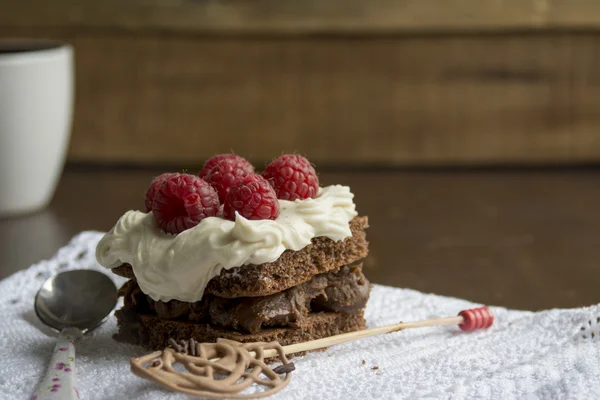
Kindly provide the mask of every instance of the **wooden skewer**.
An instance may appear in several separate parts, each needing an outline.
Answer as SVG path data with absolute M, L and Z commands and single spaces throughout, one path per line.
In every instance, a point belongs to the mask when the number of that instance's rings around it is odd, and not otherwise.
M 334 345 L 375 335 L 390 333 L 406 329 L 432 326 L 457 325 L 463 330 L 468 331 L 484 328 L 488 328 L 493 324 L 494 318 L 492 313 L 486 306 L 474 309 L 461 311 L 458 316 L 439 318 L 410 322 L 402 322 L 395 324 L 342 334 L 316 340 L 289 345 L 283 347 L 284 353 L 289 354 L 314 350 L 329 347 Z M 276 350 L 265 350 L 264 355 L 265 358 L 278 356 Z
M 220 344 L 208 343 L 199 344 L 190 339 L 189 345 L 201 353 L 189 355 L 186 341 L 180 346 L 175 343 L 171 344 L 172 348 L 162 351 L 158 351 L 142 357 L 131 359 L 131 367 L 133 372 L 140 377 L 153 380 L 170 389 L 186 393 L 217 398 L 223 398 L 233 393 L 228 385 L 232 382 L 237 385 L 240 377 L 244 376 L 243 382 L 248 377 L 257 378 L 253 374 L 259 371 L 254 368 L 252 374 L 233 375 L 234 379 L 230 379 L 234 372 L 239 374 L 248 368 L 250 361 L 260 363 L 265 369 L 264 359 L 280 356 L 285 367 L 290 365 L 285 356 L 289 354 L 319 349 L 346 342 L 380 334 L 389 333 L 412 328 L 458 324 L 461 330 L 468 331 L 489 327 L 493 324 L 494 318 L 487 306 L 474 309 L 461 311 L 458 316 L 432 319 L 412 322 L 402 322 L 395 324 L 342 334 L 326 338 L 281 347 L 280 343 L 262 344 L 251 344 L 240 349 L 240 343 L 219 338 L 224 352 L 231 356 L 231 350 L 237 357 L 224 357 L 207 360 L 202 354 L 206 354 L 206 348 L 212 346 L 213 350 Z M 230 373 L 228 379 L 213 380 L 214 369 L 210 361 L 224 362 L 230 367 L 236 367 Z M 275 379 L 276 385 L 269 389 L 274 392 L 284 387 L 289 381 L 292 368 L 284 372 L 267 371 L 276 377 L 282 373 L 286 374 L 284 380 Z M 188 372 L 177 373 L 171 365 L 177 360 L 175 356 L 180 356 L 179 362 L 187 363 Z M 248 346 L 263 354 L 257 357 L 256 353 L 247 351 Z M 200 358 L 198 366 L 192 361 L 195 357 Z M 238 392 L 248 386 L 241 383 Z M 211 357 L 215 357 L 215 351 L 211 351 Z M 236 345 L 240 351 L 236 354 Z M 220 366 L 221 373 L 224 366 Z M 237 398 L 245 398 L 241 395 Z M 253 384 L 252 380 L 247 383 Z M 262 378 L 258 381 L 263 382 Z

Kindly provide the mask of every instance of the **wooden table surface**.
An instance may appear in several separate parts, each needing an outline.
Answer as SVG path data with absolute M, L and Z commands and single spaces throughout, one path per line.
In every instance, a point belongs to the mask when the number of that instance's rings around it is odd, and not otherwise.
M 600 170 L 576 170 L 478 171 L 374 171 L 320 172 L 322 184 L 340 183 L 351 186 L 360 214 L 369 216 L 370 255 L 366 261 L 366 274 L 372 282 L 463 298 L 482 303 L 531 310 L 555 307 L 577 307 L 600 302 L 600 211 Z M 42 259 L 49 258 L 74 235 L 83 230 L 108 230 L 125 210 L 142 208 L 144 194 L 151 177 L 163 171 L 69 167 L 65 172 L 51 206 L 46 210 L 33 215 L 0 220 L 0 277 L 5 277 Z

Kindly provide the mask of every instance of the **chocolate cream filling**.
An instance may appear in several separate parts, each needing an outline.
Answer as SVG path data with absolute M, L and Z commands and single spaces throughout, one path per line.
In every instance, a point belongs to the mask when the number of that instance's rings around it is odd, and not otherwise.
M 152 300 L 140 290 L 135 280 L 128 281 L 121 290 L 125 298 L 125 306 L 143 312 L 154 314 L 163 319 L 191 321 L 201 323 L 208 323 L 225 328 L 255 333 L 266 327 L 298 327 L 303 319 L 310 313 L 323 311 L 343 313 L 353 313 L 365 307 L 369 297 L 370 287 L 369 282 L 362 273 L 362 264 L 351 266 L 344 266 L 338 270 L 318 275 L 306 282 L 278 293 L 261 297 L 220 298 L 213 295 L 205 295 L 200 302 L 190 303 L 173 300 L 166 302 Z

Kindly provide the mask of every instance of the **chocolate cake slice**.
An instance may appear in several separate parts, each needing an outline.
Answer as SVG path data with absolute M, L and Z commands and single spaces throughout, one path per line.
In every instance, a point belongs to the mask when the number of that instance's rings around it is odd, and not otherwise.
M 356 217 L 351 223 L 353 236 L 337 242 L 321 237 L 313 239 L 313 243 L 297 252 L 286 251 L 275 263 L 248 266 L 254 273 L 241 269 L 244 273 L 243 281 L 246 287 L 265 288 L 261 283 L 267 275 L 272 280 L 282 280 L 272 271 L 289 271 L 298 284 L 291 286 L 280 284 L 284 289 L 277 291 L 260 289 L 256 292 L 237 291 L 246 295 L 231 297 L 232 291 L 227 292 L 228 296 L 222 296 L 220 292 L 207 290 L 202 300 L 194 303 L 171 300 L 167 302 L 155 301 L 141 291 L 129 266 L 123 266 L 112 270 L 119 275 L 132 277 L 119 291 L 124 298 L 124 307 L 116 313 L 119 329 L 117 340 L 145 346 L 154 349 L 166 348 L 169 337 L 177 340 L 193 338 L 200 341 L 214 341 L 220 337 L 243 342 L 277 340 L 283 345 L 320 338 L 365 328 L 363 310 L 369 297 L 370 285 L 363 273 L 361 263 L 339 266 L 339 262 L 354 262 L 363 258 L 368 252 L 365 230 L 368 225 L 367 217 Z M 219 286 L 212 282 L 222 280 L 224 276 L 237 276 L 228 272 L 212 279 L 207 288 Z M 289 260 L 304 260 L 308 265 L 301 263 L 291 264 Z M 298 279 L 307 272 L 312 272 L 307 280 Z M 302 275 L 295 270 L 303 271 Z
M 243 342 L 256 341 L 277 341 L 284 345 L 366 328 L 363 312 L 369 297 L 370 286 L 362 271 L 361 260 L 369 254 L 365 230 L 369 227 L 367 216 L 358 216 L 350 188 L 342 185 L 319 187 L 318 176 L 309 161 L 298 155 L 283 155 L 269 164 L 261 174 L 254 173 L 254 167 L 246 160 L 231 153 L 210 158 L 198 175 L 166 173 L 154 178 L 146 194 L 145 212 L 132 210 L 126 212 L 100 241 L 95 251 L 99 264 L 130 280 L 120 289 L 125 304 L 116 314 L 119 329 L 115 339 L 157 349 L 164 348 L 170 339 L 209 342 L 222 338 Z

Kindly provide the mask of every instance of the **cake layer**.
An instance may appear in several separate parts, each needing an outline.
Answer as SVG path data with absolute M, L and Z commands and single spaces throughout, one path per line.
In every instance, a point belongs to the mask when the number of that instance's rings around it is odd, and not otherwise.
M 227 298 L 265 296 L 277 293 L 305 282 L 315 275 L 338 269 L 342 266 L 351 264 L 367 256 L 368 252 L 368 245 L 365 230 L 368 226 L 368 220 L 365 215 L 351 220 L 350 225 L 352 236 L 337 242 L 325 237 L 314 238 L 309 245 L 298 251 L 287 250 L 274 262 L 257 265 L 247 265 L 220 271 L 220 275 L 212 279 L 208 284 L 205 293 Z M 129 278 L 135 278 L 131 266 L 127 264 L 111 269 L 114 273 Z
M 120 330 L 114 337 L 118 341 L 140 345 L 151 349 L 160 350 L 168 347 L 168 339 L 172 338 L 178 341 L 192 338 L 200 342 L 215 342 L 220 338 L 244 342 L 265 342 L 276 341 L 283 345 L 285 345 L 313 340 L 353 331 L 361 330 L 366 328 L 362 310 L 352 314 L 328 312 L 311 313 L 298 328 L 274 328 L 264 329 L 254 334 L 247 334 L 206 324 L 202 324 L 185 321 L 177 321 L 161 319 L 154 315 L 136 313 L 134 310 L 125 307 L 115 312 Z
M 370 291 L 369 283 L 362 273 L 362 265 L 344 266 L 338 270 L 314 276 L 309 281 L 281 292 L 262 297 L 246 297 L 231 299 L 222 298 L 206 294 L 201 302 L 189 303 L 173 300 L 167 302 L 155 301 L 142 293 L 134 280 L 130 280 L 121 290 L 125 300 L 125 306 L 134 309 L 139 313 L 155 314 L 161 319 L 176 320 L 185 320 L 204 323 L 210 323 L 215 326 L 252 333 L 256 333 L 265 327 L 286 327 L 297 328 L 311 312 L 328 311 L 332 312 L 353 313 L 365 307 Z

